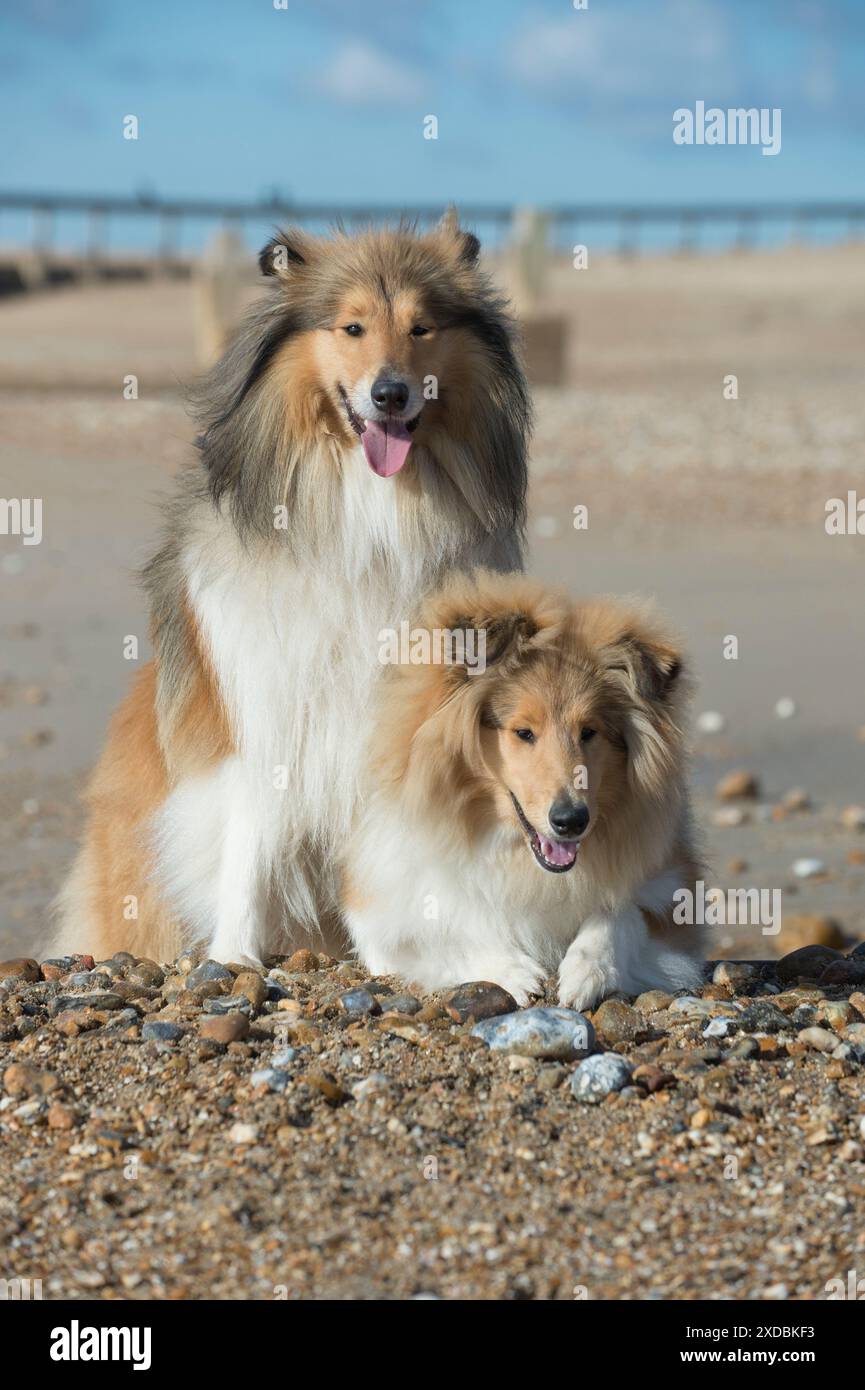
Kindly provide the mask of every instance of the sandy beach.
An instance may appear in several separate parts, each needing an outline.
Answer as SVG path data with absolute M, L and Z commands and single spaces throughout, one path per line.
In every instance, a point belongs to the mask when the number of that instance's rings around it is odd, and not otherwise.
M 0 1067 L 31 1066 L 39 1075 L 5 1072 L 15 1201 L 27 1206 L 27 1182 L 64 1185 L 55 1212 L 32 1217 L 27 1258 L 55 1280 L 54 1297 L 263 1297 L 285 1283 L 289 1297 L 582 1297 L 644 1297 L 821 1298 L 827 1280 L 860 1262 L 864 1179 L 861 957 L 849 956 L 865 929 L 865 729 L 865 537 L 826 534 L 825 504 L 863 483 L 865 250 L 850 248 L 598 261 L 586 272 L 556 267 L 544 303 L 569 319 L 567 385 L 536 390 L 529 567 L 574 592 L 652 595 L 682 632 L 698 679 L 697 713 L 723 716 L 695 733 L 693 778 L 698 823 L 714 883 L 782 891 L 783 929 L 768 935 L 759 924 L 718 928 L 717 958 L 774 962 L 810 942 L 825 947 L 818 968 L 769 964 L 710 976 L 701 997 L 687 1005 L 643 998 L 593 1020 L 600 1040 L 631 1069 L 601 1104 L 580 1103 L 568 1058 L 497 1056 L 443 1000 L 386 1002 L 400 982 L 371 980 L 332 958 L 274 962 L 254 980 L 190 975 L 200 963 L 68 962 L 58 974 L 20 965 L 0 1007 Z M 197 370 L 190 285 L 160 282 L 63 290 L 0 302 L 0 495 L 43 498 L 42 544 L 0 536 L 0 957 L 41 958 L 47 914 L 81 827 L 77 796 L 117 702 L 147 651 L 146 614 L 134 575 L 155 542 L 159 503 L 193 451 L 181 387 Z M 751 775 L 747 796 L 720 798 L 716 785 L 736 769 Z M 245 1020 L 222 1031 L 206 1019 L 238 1007 Z M 5 1239 L 20 1239 L 14 1203 L 0 1214 Z M 439 1156 L 444 1183 L 420 1179 L 428 1155 Z M 723 1157 L 739 1158 L 742 1186 L 724 1181 Z M 130 1154 L 141 1163 L 141 1186 L 121 1177 Z M 128 636 L 139 637 L 138 661 L 123 657 Z M 138 399 L 123 399 L 127 376 L 138 377 Z M 275 1063 L 275 1041 L 293 1055 Z M 739 397 L 724 397 L 732 373 Z

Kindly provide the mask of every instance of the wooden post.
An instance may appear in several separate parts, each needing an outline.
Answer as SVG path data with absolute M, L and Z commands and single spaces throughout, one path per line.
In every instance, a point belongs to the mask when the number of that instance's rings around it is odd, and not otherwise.
M 239 319 L 247 293 L 255 283 L 255 262 L 238 231 L 223 229 L 209 243 L 194 272 L 194 309 L 197 355 L 202 365 L 209 365 L 218 356 Z
M 517 209 L 513 217 L 511 258 L 513 267 L 512 293 L 516 310 L 521 323 L 527 372 L 533 385 L 560 385 L 565 377 L 569 321 L 563 315 L 541 308 L 548 276 L 550 253 L 548 244 L 549 220 L 547 214 L 535 209 Z

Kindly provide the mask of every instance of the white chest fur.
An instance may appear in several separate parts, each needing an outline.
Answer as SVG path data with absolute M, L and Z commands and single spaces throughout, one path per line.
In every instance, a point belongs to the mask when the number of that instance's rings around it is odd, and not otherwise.
M 373 686 L 381 674 L 382 633 L 410 617 L 420 594 L 438 580 L 447 566 L 442 557 L 403 544 L 395 485 L 371 473 L 360 456 L 357 468 L 347 468 L 339 522 L 327 540 L 306 552 L 295 545 L 245 545 L 227 519 L 202 508 L 184 554 L 188 598 L 206 646 L 233 729 L 237 753 L 213 773 L 177 789 L 167 804 L 160 828 L 160 854 L 165 885 L 196 935 L 211 935 L 211 949 L 223 957 L 259 956 L 285 925 L 311 927 L 321 916 L 323 901 L 335 897 L 333 881 L 357 805 Z

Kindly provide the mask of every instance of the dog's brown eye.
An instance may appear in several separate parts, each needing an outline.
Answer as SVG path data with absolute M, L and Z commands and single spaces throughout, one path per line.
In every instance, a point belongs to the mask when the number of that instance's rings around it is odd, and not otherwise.
M 586 727 L 581 730 L 580 738 L 582 743 L 586 743 L 596 736 L 596 729 Z
M 344 330 L 349 336 L 358 337 L 362 335 L 364 331 L 363 326 L 355 322 L 344 326 Z
M 534 743 L 535 736 L 532 730 L 528 728 L 519 728 L 514 730 L 515 733 L 518 738 L 525 742 L 530 743 Z
M 410 336 L 417 337 L 422 337 L 427 335 L 431 331 L 428 327 L 417 323 L 410 331 Z

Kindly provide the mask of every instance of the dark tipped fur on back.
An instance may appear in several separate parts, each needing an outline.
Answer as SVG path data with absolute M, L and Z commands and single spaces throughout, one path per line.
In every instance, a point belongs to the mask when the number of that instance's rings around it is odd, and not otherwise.
M 273 508 L 292 499 L 310 441 L 288 436 L 278 402 L 268 398 L 268 372 L 281 346 L 312 330 L 331 327 L 338 304 L 350 288 L 358 284 L 392 294 L 405 286 L 420 290 L 443 327 L 466 329 L 482 348 L 490 368 L 476 402 L 477 421 L 463 467 L 473 474 L 460 479 L 450 468 L 423 482 L 462 494 L 466 539 L 507 530 L 522 534 L 525 513 L 527 436 L 530 422 L 530 400 L 515 344 L 514 327 L 503 303 L 477 265 L 479 243 L 473 234 L 459 230 L 453 217 L 429 235 L 419 235 L 406 226 L 323 240 L 295 231 L 279 233 L 261 253 L 260 264 L 269 281 L 220 360 L 191 393 L 191 406 L 202 430 L 198 442 L 215 504 L 227 503 L 238 529 L 273 537 Z M 419 464 L 427 454 L 433 469 L 437 462 L 434 449 L 415 447 Z

